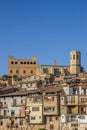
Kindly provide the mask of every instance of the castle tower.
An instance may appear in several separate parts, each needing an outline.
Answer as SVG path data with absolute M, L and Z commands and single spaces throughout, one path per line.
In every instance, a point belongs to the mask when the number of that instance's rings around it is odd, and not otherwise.
M 80 73 L 81 67 L 81 55 L 80 51 L 71 51 L 70 54 L 70 73 L 72 74 L 76 74 Z

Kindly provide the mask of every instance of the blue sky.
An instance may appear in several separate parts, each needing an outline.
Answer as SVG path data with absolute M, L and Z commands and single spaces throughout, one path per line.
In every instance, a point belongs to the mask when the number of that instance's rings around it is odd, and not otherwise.
M 53 64 L 54 59 L 56 59 L 57 64 L 60 65 L 69 65 L 69 54 L 71 50 L 77 50 L 81 51 L 81 58 L 82 58 L 81 62 L 83 67 L 87 70 L 87 0 L 1 0 L 0 3 L 0 75 L 7 74 L 8 72 L 8 56 L 13 56 L 17 58 L 30 58 L 33 56 L 37 56 L 38 58 L 38 64 Z

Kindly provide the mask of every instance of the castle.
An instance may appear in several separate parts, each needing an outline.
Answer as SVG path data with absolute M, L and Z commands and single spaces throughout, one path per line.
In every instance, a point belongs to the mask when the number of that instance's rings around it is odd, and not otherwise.
M 8 75 L 10 76 L 14 76 L 23 77 L 33 75 L 42 75 L 44 76 L 48 74 L 54 74 L 52 75 L 60 77 L 58 76 L 65 74 L 67 74 L 65 75 L 70 74 L 77 74 L 81 72 L 81 55 L 80 51 L 71 51 L 70 54 L 70 66 L 60 66 L 56 65 L 56 62 L 54 62 L 54 65 L 37 65 L 37 57 L 33 57 L 30 59 L 17 59 L 13 57 L 9 56 L 8 61 Z

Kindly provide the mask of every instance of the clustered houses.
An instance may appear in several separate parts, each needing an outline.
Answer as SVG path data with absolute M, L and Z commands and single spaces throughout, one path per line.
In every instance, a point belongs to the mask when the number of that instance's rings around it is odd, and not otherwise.
M 51 130 L 51 129 L 58 130 L 60 127 L 60 116 L 59 118 L 60 112 L 60 106 L 59 101 L 60 103 L 59 93 L 61 90 L 61 88 L 60 87 L 52 86 L 48 86 L 50 87 L 41 88 L 36 90 L 24 91 L 20 90 L 20 88 L 16 88 L 10 87 L 6 89 L 1 89 L 0 93 L 0 130 L 37 130 L 41 129 L 46 130 L 46 129 Z
M 8 86 L 0 87 L 0 130 L 87 130 L 87 74 L 85 73 L 81 73 L 77 76 L 74 75 L 64 76 L 60 84 L 59 80 L 54 86 L 54 82 L 51 86 L 47 84 L 47 85 L 39 87 L 35 89 L 24 89 L 23 87 L 19 86 L 19 82 L 16 78 L 16 86 Z M 26 81 L 30 79 L 34 80 L 33 79 L 35 75 L 34 76 L 26 77 Z M 21 80 L 24 81 L 25 77 Z M 17 83 L 18 81 L 18 85 L 17 87 Z
M 87 130 L 87 73 L 82 71 L 80 52 L 78 51 L 72 51 L 70 54 L 70 66 L 57 66 L 55 62 L 53 66 L 45 65 L 37 65 L 37 58 L 35 57 L 29 60 L 25 59 L 16 59 L 13 57 L 9 57 L 8 64 L 8 72 L 9 76 L 1 78 L 0 79 L 0 130 Z
M 71 129 L 69 128 L 75 128 L 75 130 L 87 130 L 87 85 L 81 85 L 77 86 L 71 87 L 66 87 L 62 88 L 64 89 L 64 95 L 61 95 L 60 105 L 61 107 L 61 123 L 62 129 L 64 128 L 68 129 L 67 128 Z

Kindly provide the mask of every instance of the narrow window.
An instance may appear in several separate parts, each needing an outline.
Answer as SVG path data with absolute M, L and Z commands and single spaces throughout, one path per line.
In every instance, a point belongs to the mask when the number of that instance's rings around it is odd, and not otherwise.
M 23 62 L 20 62 L 20 64 L 23 64 Z
M 18 62 L 15 62 L 15 64 L 18 64 Z
M 10 73 L 13 73 L 12 69 L 11 71 L 10 69 Z
M 24 69 L 23 73 L 25 74 L 26 72 Z
M 19 70 L 16 70 L 16 73 L 19 73 Z
M 75 59 L 75 55 L 73 55 L 73 61 Z
M 4 120 L 0 119 L 0 126 L 3 125 L 3 121 Z
M 29 62 L 26 63 L 29 64 Z
M 33 74 L 33 70 L 31 70 L 31 74 Z
M 12 64 L 14 64 L 13 60 L 11 63 Z
M 20 125 L 23 125 L 23 120 L 20 120 Z
M 53 130 L 54 129 L 54 125 L 52 123 L 50 126 L 50 130 L 52 129 Z

